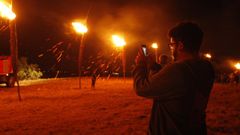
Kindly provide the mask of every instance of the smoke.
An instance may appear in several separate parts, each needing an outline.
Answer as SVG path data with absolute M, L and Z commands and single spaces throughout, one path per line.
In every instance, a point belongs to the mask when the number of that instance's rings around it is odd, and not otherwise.
M 124 36 L 128 45 L 129 43 L 130 45 L 134 44 L 145 43 L 149 44 L 155 42 L 161 42 L 162 38 L 166 38 L 166 21 L 164 12 L 158 7 L 160 6 L 148 5 L 149 6 L 143 5 L 133 5 L 129 4 L 118 8 L 110 6 L 106 8 L 102 8 L 96 9 L 93 12 L 94 15 L 96 12 L 98 17 L 94 18 L 95 25 L 94 28 L 98 37 L 99 38 L 106 44 L 110 44 L 111 42 L 109 41 L 111 37 L 111 35 L 116 33 Z M 98 9 L 99 11 L 100 9 L 101 13 L 97 13 Z
M 168 29 L 180 21 L 187 20 L 192 20 L 198 22 L 205 32 L 205 38 L 202 50 L 209 50 L 217 55 L 228 55 L 230 54 L 238 56 L 238 41 L 239 29 L 238 25 L 239 19 L 239 2 L 236 1 L 232 3 L 226 0 L 201 1 L 181 0 L 183 1 L 168 0 L 164 1 L 156 0 L 133 0 L 129 1 L 123 0 L 71 0 L 67 1 L 51 0 L 26 0 L 24 1 L 16 1 L 17 18 L 18 22 L 18 33 L 22 46 L 19 51 L 25 52 L 29 52 L 29 56 L 36 56 L 34 53 L 51 48 L 46 42 L 46 38 L 55 40 L 55 43 L 62 41 L 67 43 L 71 42 L 75 52 L 77 55 L 78 40 L 74 40 L 76 36 L 71 27 L 71 22 L 75 19 L 86 19 L 88 15 L 87 25 L 89 30 L 85 37 L 84 43 L 86 44 L 86 55 L 91 55 L 101 51 L 111 54 L 114 51 L 111 39 L 112 34 L 118 34 L 123 35 L 127 43 L 127 57 L 133 58 L 139 45 L 143 43 L 149 45 L 156 41 L 159 45 L 159 53 L 167 54 L 169 50 L 167 46 L 168 41 L 167 36 Z M 38 46 L 40 47 L 32 47 L 32 45 Z M 227 45 L 230 49 L 225 49 Z

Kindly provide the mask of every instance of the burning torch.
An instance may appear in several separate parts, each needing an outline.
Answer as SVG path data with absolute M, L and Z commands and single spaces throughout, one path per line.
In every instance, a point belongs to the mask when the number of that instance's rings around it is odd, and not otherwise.
M 83 55 L 84 45 L 83 43 L 84 35 L 88 30 L 87 26 L 80 22 L 72 22 L 72 25 L 77 34 L 81 35 L 79 50 L 78 64 L 78 68 L 79 82 L 79 89 L 81 89 L 81 76 L 82 66 L 81 68 L 82 64 Z
M 126 44 L 125 40 L 123 40 L 125 39 L 117 35 L 112 35 L 112 40 L 115 46 L 121 48 L 122 52 L 122 59 L 123 73 L 124 80 L 125 80 L 126 74 L 126 60 L 125 47 L 124 47 Z

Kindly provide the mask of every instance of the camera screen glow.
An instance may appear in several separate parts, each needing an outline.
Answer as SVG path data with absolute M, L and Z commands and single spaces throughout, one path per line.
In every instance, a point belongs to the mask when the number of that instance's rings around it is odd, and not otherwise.
M 143 52 L 146 57 L 147 55 L 147 49 L 144 47 L 142 47 Z

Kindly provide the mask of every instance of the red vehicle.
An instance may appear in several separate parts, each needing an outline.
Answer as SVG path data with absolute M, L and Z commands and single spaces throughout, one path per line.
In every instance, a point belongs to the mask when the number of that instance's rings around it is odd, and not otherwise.
M 7 87 L 14 87 L 15 81 L 16 80 L 13 72 L 13 68 L 12 63 L 11 56 L 0 56 L 0 83 L 5 83 Z

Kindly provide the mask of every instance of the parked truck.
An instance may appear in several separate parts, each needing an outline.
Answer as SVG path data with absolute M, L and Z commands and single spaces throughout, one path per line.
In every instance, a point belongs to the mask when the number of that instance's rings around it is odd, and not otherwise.
M 12 63 L 11 56 L 0 56 L 0 83 L 5 83 L 7 87 L 14 87 L 15 81 L 16 81 L 15 76 L 13 71 L 13 67 Z

